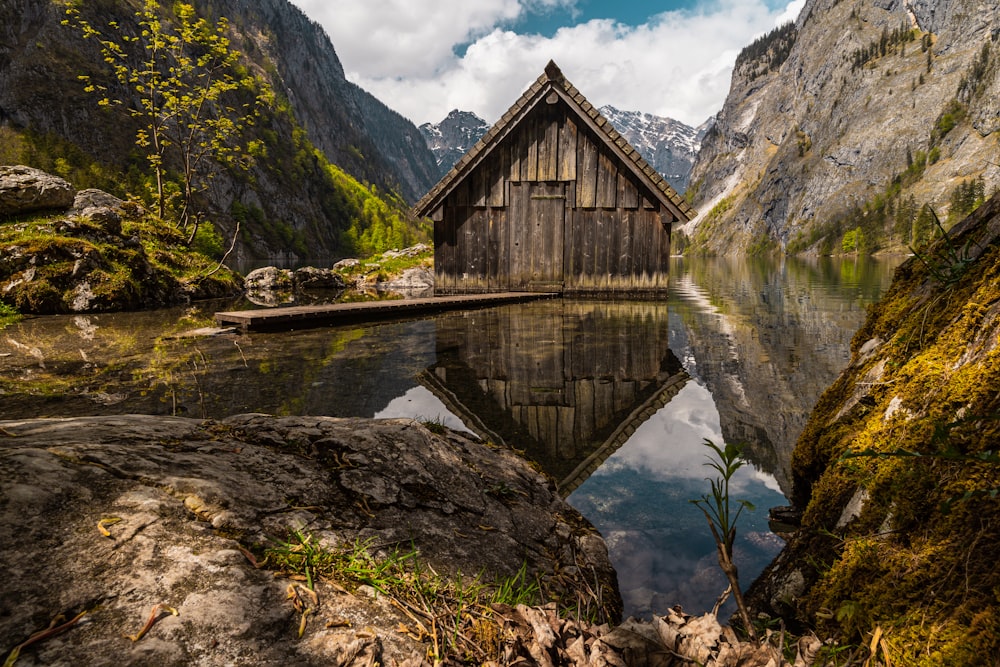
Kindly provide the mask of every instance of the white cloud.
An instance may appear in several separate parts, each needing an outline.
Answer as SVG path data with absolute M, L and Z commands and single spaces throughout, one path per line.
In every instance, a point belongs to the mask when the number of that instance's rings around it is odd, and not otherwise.
M 777 18 L 776 17 L 775 25 L 781 25 L 788 22 L 797 20 L 798 17 L 805 4 L 805 0 L 793 0 Z
M 495 26 L 508 25 L 524 11 L 521 4 L 572 6 L 574 0 L 433 0 L 385 0 L 377 3 L 351 0 L 293 0 L 327 29 L 350 79 L 416 123 L 439 121 L 453 108 L 471 111 L 493 123 L 542 72 L 549 59 L 555 60 L 565 74 L 592 103 L 668 116 L 696 126 L 720 109 L 729 88 L 732 66 L 740 49 L 778 24 L 779 19 L 797 14 L 805 0 L 794 0 L 787 8 L 771 10 L 763 0 L 719 0 L 696 10 L 672 11 L 656 15 L 644 26 L 628 26 L 609 20 L 595 20 L 558 30 L 553 37 L 515 33 Z M 455 53 L 456 46 L 469 44 L 461 58 Z
M 454 60 L 453 46 L 476 39 L 489 32 L 498 22 L 514 20 L 522 10 L 517 0 L 292 0 L 311 18 L 325 27 L 346 69 L 359 79 L 386 79 L 418 77 L 433 77 L 438 70 Z

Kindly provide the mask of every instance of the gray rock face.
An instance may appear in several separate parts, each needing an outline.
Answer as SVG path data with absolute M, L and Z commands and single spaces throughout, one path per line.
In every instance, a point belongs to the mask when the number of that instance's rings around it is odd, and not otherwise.
M 1000 77 L 996 76 L 999 59 L 995 28 L 1000 22 L 1000 3 L 947 0 L 910 2 L 844 3 L 833 0 L 809 0 L 800 14 L 793 43 L 788 46 L 787 56 L 775 70 L 767 67 L 774 50 L 738 62 L 728 96 L 714 129 L 705 137 L 690 179 L 697 194 L 692 203 L 701 215 L 684 229 L 691 234 L 707 223 L 702 237 L 709 250 L 734 255 L 765 239 L 780 249 L 822 233 L 831 219 L 882 194 L 918 152 L 929 153 L 935 140 L 941 159 L 928 165 L 920 180 L 902 193 L 946 209 L 952 188 L 964 179 L 984 177 L 987 191 L 1000 184 L 1000 168 L 996 161 L 997 101 L 1000 97 Z M 964 100 L 967 116 L 943 137 L 932 140 L 939 118 L 958 97 L 961 84 L 986 45 L 991 55 L 979 89 Z M 878 51 L 881 38 L 902 27 L 914 28 L 916 39 Z M 920 36 L 928 31 L 932 46 L 924 49 Z M 857 55 L 874 44 L 875 57 Z
M 7 216 L 35 211 L 50 210 L 66 210 L 73 205 L 76 190 L 64 179 L 27 166 L 17 165 L 15 166 L 0 166 L 0 216 Z
M 0 633 L 7 651 L 62 613 L 68 618 L 87 612 L 80 622 L 58 636 L 24 649 L 39 663 L 111 665 L 348 664 L 343 654 L 350 646 L 388 665 L 413 658 L 418 665 L 427 648 L 396 629 L 412 622 L 381 595 L 374 600 L 342 592 L 324 579 L 317 583 L 319 602 L 299 640 L 299 616 L 285 594 L 291 580 L 254 566 L 244 553 L 287 539 L 293 529 L 309 534 L 329 549 L 371 539 L 372 551 L 417 548 L 422 562 L 442 574 L 512 575 L 526 562 L 530 576 L 559 577 L 566 589 L 604 586 L 611 611 L 620 603 L 603 540 L 555 493 L 554 486 L 512 452 L 489 448 L 450 431 L 438 435 L 416 422 L 244 415 L 216 422 L 179 418 L 132 415 L 0 422 L 0 527 L 11 539 L 0 553 Z M 145 638 L 129 641 L 160 603 L 177 611 L 177 617 L 163 612 Z

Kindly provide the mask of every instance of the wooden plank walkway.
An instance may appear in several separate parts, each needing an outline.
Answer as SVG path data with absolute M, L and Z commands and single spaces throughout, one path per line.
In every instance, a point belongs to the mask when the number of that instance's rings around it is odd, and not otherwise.
M 274 330 L 289 330 L 332 325 L 351 322 L 368 321 L 429 314 L 449 310 L 477 308 L 548 298 L 559 295 L 555 293 L 525 292 L 504 292 L 495 293 L 344 303 L 219 312 L 215 313 L 214 318 L 222 326 L 236 326 L 245 331 Z

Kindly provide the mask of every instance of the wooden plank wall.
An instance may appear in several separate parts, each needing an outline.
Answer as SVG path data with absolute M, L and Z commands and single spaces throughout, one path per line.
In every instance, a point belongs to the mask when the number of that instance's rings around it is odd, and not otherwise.
M 437 292 L 441 293 L 501 291 L 511 289 L 529 289 L 530 273 L 544 272 L 546 281 L 552 283 L 554 266 L 561 270 L 564 291 L 645 291 L 666 289 L 670 239 L 669 224 L 665 225 L 657 204 L 604 143 L 566 114 L 561 104 L 541 104 L 504 139 L 446 198 L 441 222 L 435 226 Z M 512 199 L 512 189 L 526 182 L 543 183 L 565 182 L 565 209 L 564 230 L 563 241 L 525 244 L 522 226 L 533 223 L 522 218 L 534 214 L 534 208 L 525 206 L 523 194 Z M 554 252 L 560 245 L 564 254 L 561 263 L 524 254 Z M 525 274 L 524 267 L 536 267 Z M 552 218 L 547 208 L 545 218 Z
M 610 291 L 621 292 L 663 290 L 667 288 L 670 244 L 669 233 L 660 221 L 660 212 L 641 209 L 635 210 L 577 209 L 567 218 L 566 229 L 564 292 Z

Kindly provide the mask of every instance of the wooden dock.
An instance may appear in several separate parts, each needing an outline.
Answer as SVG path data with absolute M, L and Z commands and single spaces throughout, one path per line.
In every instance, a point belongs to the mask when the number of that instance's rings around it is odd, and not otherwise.
M 557 293 L 523 292 L 504 292 L 420 298 L 268 308 L 238 311 L 216 312 L 214 318 L 221 326 L 236 326 L 245 331 L 276 330 L 291 330 L 363 321 L 369 321 L 430 314 L 451 310 L 480 308 L 509 303 L 514 303 L 553 297 Z

